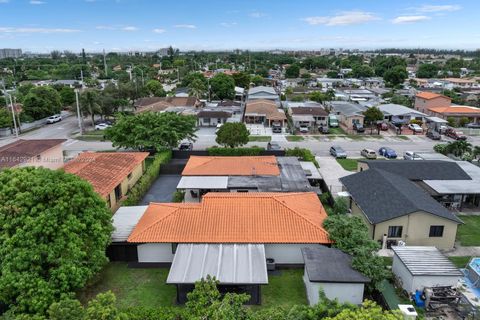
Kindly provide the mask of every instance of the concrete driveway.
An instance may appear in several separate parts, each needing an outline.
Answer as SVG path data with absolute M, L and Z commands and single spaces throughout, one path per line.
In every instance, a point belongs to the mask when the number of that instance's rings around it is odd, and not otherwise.
M 179 180 L 180 182 L 181 175 L 160 175 L 157 179 L 152 185 L 150 189 L 146 194 L 139 205 L 147 205 L 151 202 L 172 202 L 173 196 L 176 190 Z
M 320 168 L 319 169 L 320 173 L 324 180 L 333 197 L 335 197 L 338 192 L 342 191 L 342 185 L 339 179 L 345 176 L 355 173 L 350 171 L 345 170 L 333 157 L 329 156 L 317 156 L 316 159 L 319 164 Z

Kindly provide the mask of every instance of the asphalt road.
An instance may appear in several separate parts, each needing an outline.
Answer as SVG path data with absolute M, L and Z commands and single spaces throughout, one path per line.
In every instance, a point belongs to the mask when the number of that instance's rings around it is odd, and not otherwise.
M 439 141 L 433 141 L 423 136 L 409 136 L 408 140 L 403 140 L 396 137 L 387 136 L 383 138 L 373 138 L 366 136 L 360 140 L 354 140 L 346 138 L 329 138 L 328 136 L 314 137 L 304 136 L 305 140 L 297 142 L 288 142 L 283 135 L 274 135 L 271 139 L 284 148 L 292 148 L 296 147 L 307 148 L 318 156 L 325 156 L 329 154 L 329 148 L 333 145 L 341 146 L 345 150 L 349 156 L 356 157 L 360 156 L 360 150 L 367 148 L 377 150 L 384 145 L 393 148 L 400 156 L 405 151 L 428 152 L 433 151 L 433 147 Z M 82 151 L 92 150 L 91 151 L 107 150 L 113 148 L 110 142 L 90 141 L 82 141 L 71 138 L 79 131 L 77 119 L 75 116 L 71 116 L 58 123 L 47 125 L 35 130 L 20 135 L 20 138 L 27 139 L 51 139 L 56 138 L 67 139 L 63 146 L 69 156 Z M 199 150 L 216 145 L 215 140 L 215 128 L 201 128 L 197 133 L 197 139 L 194 143 L 194 149 Z M 14 137 L 0 139 L 0 146 L 10 143 L 16 140 Z M 480 137 L 469 137 L 468 141 L 475 145 L 480 145 Z M 266 148 L 267 142 L 250 142 L 248 146 L 258 145 Z M 453 141 L 447 137 L 445 141 Z

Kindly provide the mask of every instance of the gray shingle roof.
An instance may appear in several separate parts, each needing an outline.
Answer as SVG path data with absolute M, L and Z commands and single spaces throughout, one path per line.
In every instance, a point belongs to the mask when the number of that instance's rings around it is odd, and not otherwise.
M 317 248 L 302 248 L 302 252 L 305 263 L 305 267 L 308 277 L 311 282 L 347 283 L 367 283 L 371 281 L 361 273 L 352 268 L 352 257 L 338 249 L 320 246 Z
M 374 169 L 379 169 L 398 175 L 400 175 L 410 180 L 471 180 L 471 178 L 457 163 L 449 161 L 433 160 L 412 161 L 398 160 L 376 160 L 374 161 L 362 160 L 360 161 L 368 164 L 369 168 Z
M 378 223 L 419 211 L 423 211 L 459 223 L 463 222 L 435 200 L 425 191 L 413 182 L 402 176 L 379 169 L 371 168 L 370 169 L 351 175 L 344 177 L 340 179 L 354 200 L 364 213 L 370 222 L 374 224 Z

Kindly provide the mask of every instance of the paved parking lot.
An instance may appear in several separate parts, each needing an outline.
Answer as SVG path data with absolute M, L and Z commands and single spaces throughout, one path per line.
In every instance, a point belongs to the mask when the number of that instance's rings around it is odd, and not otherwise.
M 157 179 L 152 185 L 150 189 L 141 201 L 140 205 L 147 205 L 151 202 L 171 202 L 177 186 L 179 181 L 180 181 L 181 175 L 160 175 Z

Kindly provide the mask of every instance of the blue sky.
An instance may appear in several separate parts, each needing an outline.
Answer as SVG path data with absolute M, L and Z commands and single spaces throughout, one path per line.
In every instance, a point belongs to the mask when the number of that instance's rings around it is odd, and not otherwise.
M 79 51 L 82 47 L 89 51 L 114 50 L 118 51 L 137 50 L 154 50 L 171 45 L 183 49 L 207 50 L 226 49 L 291 49 L 348 48 L 423 47 L 473 49 L 480 48 L 480 0 L 448 1 L 339 0 L 335 1 L 315 0 L 183 0 L 179 1 L 141 0 L 0 0 L 0 47 L 12 47 L 35 52 L 48 52 L 54 49 Z

